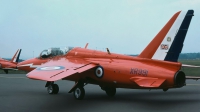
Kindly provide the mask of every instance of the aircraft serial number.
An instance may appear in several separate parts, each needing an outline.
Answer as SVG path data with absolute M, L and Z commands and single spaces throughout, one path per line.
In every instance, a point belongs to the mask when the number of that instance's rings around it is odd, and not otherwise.
M 131 68 L 130 73 L 131 74 L 137 75 L 146 76 L 148 75 L 148 70 L 135 68 Z

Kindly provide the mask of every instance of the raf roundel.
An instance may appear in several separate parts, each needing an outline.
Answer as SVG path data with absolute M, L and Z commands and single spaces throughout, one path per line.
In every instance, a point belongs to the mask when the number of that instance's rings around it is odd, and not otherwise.
M 95 71 L 95 75 L 99 78 L 102 78 L 104 74 L 104 72 L 103 67 L 99 66 L 98 66 Z
M 37 70 L 44 71 L 58 70 L 64 69 L 66 67 L 60 66 L 48 66 L 44 67 L 38 67 Z

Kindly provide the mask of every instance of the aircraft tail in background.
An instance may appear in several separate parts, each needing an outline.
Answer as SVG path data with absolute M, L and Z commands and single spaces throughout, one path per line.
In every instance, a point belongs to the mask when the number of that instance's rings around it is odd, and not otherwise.
M 20 50 L 19 48 L 13 57 L 10 61 L 14 63 L 18 63 L 21 52 L 21 48 Z

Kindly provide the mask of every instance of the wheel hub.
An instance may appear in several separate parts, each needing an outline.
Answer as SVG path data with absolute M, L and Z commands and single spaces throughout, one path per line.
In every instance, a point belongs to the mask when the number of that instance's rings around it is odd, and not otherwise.
M 81 94 L 81 92 L 79 88 L 78 87 L 75 91 L 75 94 L 76 98 L 79 98 Z
M 50 85 L 49 84 L 47 91 L 48 89 L 48 93 L 52 93 L 53 91 L 53 87 Z

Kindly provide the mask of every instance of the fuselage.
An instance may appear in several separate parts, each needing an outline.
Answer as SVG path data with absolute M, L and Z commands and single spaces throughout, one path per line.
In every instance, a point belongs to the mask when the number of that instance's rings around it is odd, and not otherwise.
M 1 58 L 0 59 L 0 69 L 7 68 L 14 68 L 15 70 L 17 63 L 11 62 L 7 60 L 5 60 Z
M 142 88 L 136 84 L 137 78 L 152 78 L 165 79 L 165 82 L 159 87 L 162 88 L 170 88 L 179 87 L 183 86 L 185 82 L 181 81 L 181 84 L 178 84 L 179 80 L 185 80 L 184 76 L 180 76 L 179 71 L 181 67 L 181 63 L 156 60 L 142 58 L 112 53 L 105 52 L 94 50 L 86 49 L 77 47 L 69 51 L 66 55 L 53 57 L 47 59 L 37 58 L 32 59 L 24 61 L 18 64 L 18 69 L 27 71 L 29 72 L 44 63 L 51 60 L 59 60 L 64 58 L 69 59 L 73 58 L 75 63 L 77 58 L 78 59 L 82 59 L 92 63 L 98 64 L 104 68 L 104 76 L 101 78 L 97 78 L 94 74 L 94 70 L 90 70 L 86 72 L 83 73 L 77 77 L 77 75 L 71 76 L 73 77 L 63 78 L 63 80 L 79 81 L 81 77 L 81 79 L 87 78 L 86 75 L 91 74 L 90 77 L 92 80 L 91 79 L 91 83 L 97 84 L 102 86 L 104 85 L 108 85 L 121 88 Z M 177 74 L 182 78 L 178 79 L 177 78 Z M 144 82 L 147 83 L 151 83 L 149 82 Z

